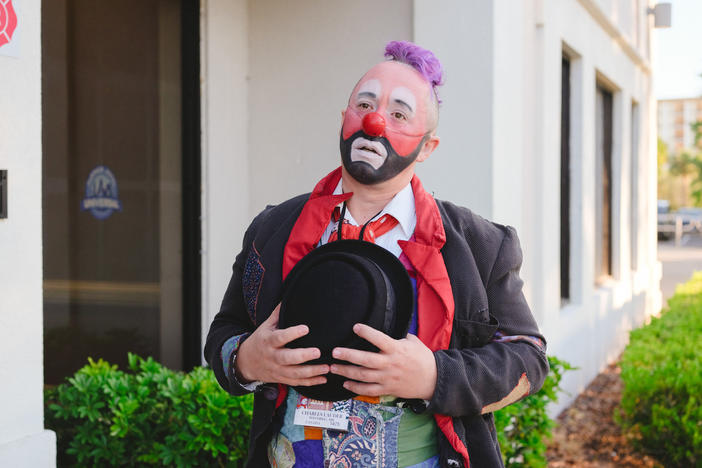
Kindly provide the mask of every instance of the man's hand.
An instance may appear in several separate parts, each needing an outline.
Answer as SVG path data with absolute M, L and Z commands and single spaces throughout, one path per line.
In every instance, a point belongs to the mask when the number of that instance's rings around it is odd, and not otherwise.
M 436 363 L 432 351 L 421 342 L 415 335 L 409 334 L 407 338 L 396 340 L 373 328 L 363 324 L 355 324 L 354 333 L 380 348 L 378 353 L 362 351 L 346 348 L 334 348 L 333 353 L 334 358 L 347 361 L 355 365 L 331 364 L 331 372 L 359 382 L 346 381 L 344 387 L 360 395 L 371 396 L 390 395 L 402 398 L 416 398 L 430 400 L 434 392 L 437 376 Z
M 283 329 L 277 329 L 280 305 L 278 305 L 271 314 L 241 345 L 238 350 L 235 365 L 237 376 L 246 382 L 257 381 L 285 384 L 295 386 L 311 386 L 325 383 L 326 379 L 323 375 L 329 373 L 329 365 L 324 364 L 316 365 L 301 365 L 303 363 L 320 357 L 320 350 L 316 348 L 301 348 L 293 349 L 285 348 L 286 344 L 308 333 L 310 329 L 305 325 L 299 325 Z

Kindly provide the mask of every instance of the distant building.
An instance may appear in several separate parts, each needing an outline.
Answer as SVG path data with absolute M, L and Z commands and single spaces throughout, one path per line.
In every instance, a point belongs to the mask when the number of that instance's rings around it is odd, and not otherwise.
M 691 128 L 691 124 L 702 120 L 702 97 L 697 97 L 674 99 L 659 100 L 657 109 L 658 135 L 666 144 L 671 154 L 676 154 L 685 149 L 693 148 L 694 144 L 694 133 Z
M 203 339 L 223 297 L 246 226 L 264 206 L 310 190 L 322 175 L 339 165 L 338 132 L 350 90 L 365 70 L 382 59 L 383 46 L 390 40 L 411 40 L 434 51 L 446 69 L 439 128 L 440 147 L 417 171 L 428 191 L 518 230 L 524 258 L 521 270 L 525 295 L 548 342 L 548 352 L 579 367 L 561 382 L 568 392 L 553 412 L 567 404 L 626 346 L 629 331 L 660 310 L 660 264 L 656 258 L 656 115 L 651 81 L 651 1 L 583 0 L 404 1 L 160 0 L 149 1 L 3 0 L 0 5 L 19 4 L 13 41 L 0 47 L 0 170 L 7 170 L 7 217 L 0 220 L 0 467 L 51 466 L 55 457 L 54 433 L 44 430 L 42 385 L 60 382 L 93 356 L 124 364 L 127 350 L 150 355 L 176 370 L 201 364 Z

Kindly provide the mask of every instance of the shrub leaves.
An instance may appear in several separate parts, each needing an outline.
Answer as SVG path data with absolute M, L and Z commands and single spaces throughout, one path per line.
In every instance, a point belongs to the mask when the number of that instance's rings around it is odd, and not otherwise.
M 702 394 L 702 353 L 699 348 L 702 335 L 702 272 L 696 272 L 690 281 L 677 287 L 675 295 L 669 300 L 669 308 L 662 311 L 660 318 L 653 318 L 649 325 L 631 332 L 630 341 L 621 359 L 622 378 L 624 385 L 621 404 L 621 410 L 616 419 L 630 434 L 633 441 L 639 448 L 650 453 L 669 466 L 702 466 L 702 409 L 699 399 Z
M 209 369 L 197 368 L 188 374 L 169 370 L 151 358 L 145 359 L 129 354 L 129 372 L 124 372 L 102 360 L 92 360 L 64 384 L 46 391 L 46 425 L 57 433 L 59 464 L 63 466 L 128 466 L 161 465 L 184 467 L 201 466 L 237 466 L 246 453 L 253 402 L 253 396 L 233 397 L 222 390 Z

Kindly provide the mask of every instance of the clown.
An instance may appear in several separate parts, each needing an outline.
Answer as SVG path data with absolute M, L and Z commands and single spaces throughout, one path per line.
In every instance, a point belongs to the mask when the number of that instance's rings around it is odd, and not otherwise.
M 435 133 L 438 114 L 438 103 L 435 94 L 428 88 L 426 79 L 416 70 L 401 62 L 391 61 L 377 64 L 360 80 L 351 95 L 347 109 L 342 113 L 343 121 L 340 140 L 341 156 L 345 171 L 356 181 L 366 185 L 376 185 L 394 178 L 417 162 L 425 160 L 438 144 L 439 140 Z
M 435 467 L 503 466 L 491 413 L 539 389 L 548 371 L 544 342 L 523 295 L 519 272 L 522 256 L 515 228 L 487 221 L 469 210 L 434 198 L 425 191 L 415 173 L 416 165 L 426 160 L 438 146 L 439 101 L 436 89 L 442 82 L 441 64 L 431 52 L 409 42 L 390 42 L 385 49 L 387 59 L 368 70 L 354 88 L 342 116 L 340 135 L 341 166 L 323 178 L 311 192 L 262 211 L 249 226 L 220 310 L 210 328 L 204 353 L 222 387 L 234 395 L 256 392 L 247 466 L 307 467 L 311 468 L 353 466 L 430 468 Z M 396 340 L 365 324 L 356 324 L 352 331 L 378 348 L 377 352 L 338 347 L 333 350 L 334 358 L 347 363 L 312 364 L 320 355 L 319 348 L 289 348 L 285 346 L 310 332 L 306 325 L 278 329 L 282 282 L 301 258 L 319 246 L 348 236 L 373 242 L 398 256 L 412 280 L 416 305 L 407 337 Z M 309 399 L 292 389 L 323 384 L 331 374 L 349 379 L 343 385 L 359 397 L 334 403 Z M 308 407 L 342 417 L 343 428 L 303 419 Z

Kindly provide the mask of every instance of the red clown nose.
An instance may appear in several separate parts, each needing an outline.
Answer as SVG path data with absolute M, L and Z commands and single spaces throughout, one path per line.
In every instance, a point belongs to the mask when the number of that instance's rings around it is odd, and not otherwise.
M 382 135 L 384 131 L 386 124 L 384 117 L 380 114 L 376 112 L 371 113 L 367 114 L 363 117 L 362 122 L 363 131 L 367 134 L 373 137 L 377 137 Z

